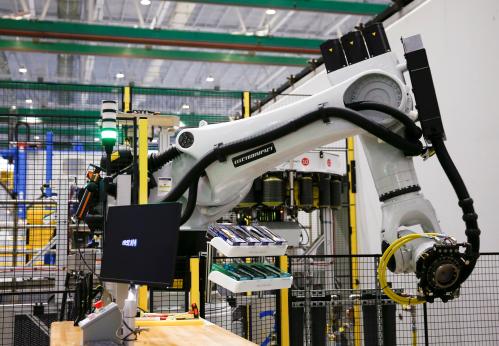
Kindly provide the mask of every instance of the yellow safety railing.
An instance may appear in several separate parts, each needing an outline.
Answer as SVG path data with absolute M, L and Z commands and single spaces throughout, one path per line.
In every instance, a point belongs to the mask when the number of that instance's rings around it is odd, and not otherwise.
M 199 284 L 200 278 L 199 273 L 200 263 L 200 259 L 198 258 L 190 258 L 190 273 L 191 277 L 190 284 L 190 303 L 191 305 L 195 303 L 198 308 L 200 307 L 200 291 Z
M 148 179 L 147 175 L 148 169 L 148 122 L 147 118 L 140 118 L 138 122 L 138 140 L 139 162 L 139 204 L 148 204 Z M 148 290 L 147 286 L 140 286 L 138 294 L 138 305 L 140 309 L 148 311 Z
M 353 174 L 355 173 L 352 168 L 352 164 L 355 160 L 354 151 L 354 138 L 350 136 L 347 140 L 347 160 L 349 168 L 349 217 L 351 233 L 350 244 L 351 242 L 351 252 L 352 258 L 351 262 L 352 282 L 352 288 L 355 290 L 359 288 L 358 258 L 356 256 L 358 253 L 356 218 L 356 195 L 353 189 L 353 181 L 355 181 Z M 354 342 L 355 346 L 361 346 L 361 341 L 360 307 L 357 303 L 354 307 Z
M 289 320 L 289 298 L 288 294 L 290 289 L 280 289 L 280 302 L 281 336 L 281 346 L 290 346 Z M 284 272 L 288 272 L 288 256 L 280 256 L 279 259 L 280 266 L 280 270 Z

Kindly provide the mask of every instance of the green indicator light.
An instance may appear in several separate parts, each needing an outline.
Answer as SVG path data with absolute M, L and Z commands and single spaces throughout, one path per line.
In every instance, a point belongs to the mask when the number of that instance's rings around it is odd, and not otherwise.
M 101 139 L 103 140 L 108 139 L 108 140 L 112 139 L 116 140 L 117 138 L 117 131 L 114 129 L 103 129 L 101 132 Z

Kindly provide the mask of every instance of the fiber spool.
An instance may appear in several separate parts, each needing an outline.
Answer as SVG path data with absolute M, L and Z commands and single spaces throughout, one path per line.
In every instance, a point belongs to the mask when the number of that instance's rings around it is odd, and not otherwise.
M 313 182 L 312 177 L 308 176 L 303 176 L 300 180 L 300 196 L 299 198 L 300 204 L 299 206 L 304 209 L 309 209 L 312 207 L 313 203 Z
M 339 209 L 341 206 L 341 195 L 342 185 L 341 181 L 335 179 L 331 179 L 331 205 L 330 203 L 331 208 L 335 209 Z
M 331 204 L 331 180 L 329 176 L 325 175 L 321 175 L 319 181 L 319 207 L 329 207 Z
M 271 177 L 273 176 L 263 179 L 263 191 L 262 204 L 271 207 L 281 206 L 284 202 L 284 189 L 283 180 L 277 177 Z
M 257 203 L 253 186 L 252 187 L 248 192 L 246 196 L 239 202 L 238 207 L 243 208 L 251 208 L 258 204 Z

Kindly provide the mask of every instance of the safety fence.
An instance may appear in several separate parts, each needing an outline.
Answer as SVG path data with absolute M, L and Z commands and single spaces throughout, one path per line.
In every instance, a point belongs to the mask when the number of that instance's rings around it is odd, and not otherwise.
M 446 303 L 439 302 L 418 305 L 413 308 L 395 304 L 384 296 L 378 285 L 376 270 L 380 259 L 379 255 L 288 256 L 289 272 L 294 276 L 293 285 L 288 291 L 289 301 L 287 307 L 289 325 L 282 326 L 281 290 L 240 293 L 233 293 L 216 284 L 206 281 L 203 273 L 204 257 L 201 257 L 200 291 L 202 316 L 214 323 L 259 345 L 281 345 L 282 332 L 289 333 L 290 345 L 336 346 L 381 345 L 498 345 L 499 338 L 499 253 L 483 253 L 472 275 L 463 285 L 459 297 Z M 188 262 L 181 260 L 185 265 L 176 277 L 182 277 L 184 286 L 160 292 L 153 290 L 154 302 L 152 307 L 153 311 L 182 311 L 188 301 L 190 286 L 189 277 L 185 272 L 190 270 Z M 393 289 L 400 292 L 415 292 L 418 279 L 412 274 L 390 275 L 389 279 Z M 215 257 L 214 262 L 221 263 L 250 260 L 246 258 Z M 280 258 L 266 257 L 253 259 L 278 264 Z M 357 262 L 357 275 L 353 277 L 351 271 L 353 261 Z M 358 283 L 358 289 L 352 289 L 353 279 Z
M 148 88 L 136 86 L 119 86 L 28 82 L 16 81 L 0 81 L 0 114 L 41 116 L 46 115 L 98 117 L 102 100 L 114 100 L 120 105 L 123 111 L 143 111 L 165 115 L 174 115 L 180 117 L 181 125 L 197 127 L 202 119 L 210 124 L 224 122 L 242 117 L 243 111 L 243 91 L 233 91 L 161 88 Z M 264 98 L 268 94 L 259 92 L 251 92 L 251 99 L 255 102 Z
M 293 285 L 290 291 L 290 323 L 291 345 L 495 345 L 499 343 L 499 253 L 483 253 L 480 258 L 472 275 L 463 285 L 457 299 L 444 303 L 440 301 L 430 304 L 417 305 L 412 308 L 394 304 L 383 295 L 378 284 L 376 271 L 380 257 L 375 255 L 297 256 L 289 256 L 289 269 L 294 278 Z M 415 293 L 417 286 L 415 274 L 395 275 L 390 273 L 389 278 L 393 289 Z M 350 270 L 352 261 L 357 261 L 358 271 L 353 276 Z M 353 279 L 358 285 L 359 289 L 351 289 Z

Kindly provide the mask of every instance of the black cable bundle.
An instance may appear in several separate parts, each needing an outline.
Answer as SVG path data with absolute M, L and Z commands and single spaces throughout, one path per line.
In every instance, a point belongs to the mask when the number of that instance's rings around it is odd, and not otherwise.
M 150 155 L 148 159 L 148 169 L 150 173 L 154 173 L 162 167 L 167 163 L 171 161 L 175 158 L 180 155 L 181 152 L 174 146 L 171 146 L 169 149 L 162 153 L 157 155 L 155 154 Z
M 221 157 L 223 157 L 259 146 L 280 138 L 292 133 L 316 121 L 320 120 L 329 121 L 329 118 L 339 118 L 354 124 L 381 139 L 391 145 L 403 151 L 406 155 L 413 156 L 420 155 L 423 151 L 423 146 L 419 141 L 409 140 L 364 117 L 361 113 L 345 108 L 329 107 L 314 111 L 290 121 L 278 127 L 255 136 L 249 137 L 220 145 L 210 151 L 196 163 L 169 193 L 163 200 L 163 202 L 170 202 L 178 200 L 190 186 L 191 182 L 202 174 L 207 167 Z

